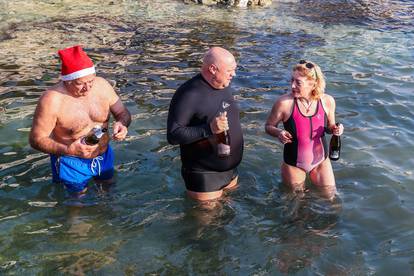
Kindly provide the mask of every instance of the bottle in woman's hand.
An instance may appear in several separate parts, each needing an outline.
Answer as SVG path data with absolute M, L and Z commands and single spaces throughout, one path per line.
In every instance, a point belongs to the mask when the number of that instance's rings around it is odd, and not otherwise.
M 340 158 L 341 146 L 341 140 L 340 136 L 334 135 L 333 134 L 330 141 L 329 152 L 329 158 L 334 161 L 338 160 Z M 339 123 L 336 123 L 336 126 L 339 126 Z

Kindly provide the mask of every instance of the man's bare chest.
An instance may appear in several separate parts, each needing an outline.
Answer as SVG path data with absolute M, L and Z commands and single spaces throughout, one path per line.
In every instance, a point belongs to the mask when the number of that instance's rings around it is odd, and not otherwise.
M 109 104 L 104 101 L 103 99 L 94 99 L 68 99 L 63 102 L 60 109 L 57 122 L 57 126 L 71 133 L 67 134 L 75 134 L 81 132 L 85 129 L 90 127 L 97 123 L 103 123 L 109 120 Z

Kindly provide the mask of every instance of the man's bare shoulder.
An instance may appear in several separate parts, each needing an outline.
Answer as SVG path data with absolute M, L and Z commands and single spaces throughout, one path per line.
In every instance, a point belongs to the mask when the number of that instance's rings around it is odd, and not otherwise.
M 105 89 L 112 91 L 114 90 L 113 87 L 113 85 L 107 80 L 101 77 L 96 76 L 95 79 L 95 85 L 96 85 L 102 89 L 102 88 Z
M 115 103 L 119 98 L 118 94 L 115 91 L 113 87 L 110 82 L 105 79 L 101 77 L 96 77 L 95 81 L 95 85 L 97 89 L 97 91 L 101 92 L 105 92 L 103 93 L 99 93 L 99 95 L 100 95 L 108 101 L 109 105 L 111 105 Z
M 52 104 L 56 104 L 62 102 L 65 95 L 66 94 L 65 89 L 62 84 L 57 84 L 44 91 L 39 100 L 39 104 L 40 103 L 44 105 Z

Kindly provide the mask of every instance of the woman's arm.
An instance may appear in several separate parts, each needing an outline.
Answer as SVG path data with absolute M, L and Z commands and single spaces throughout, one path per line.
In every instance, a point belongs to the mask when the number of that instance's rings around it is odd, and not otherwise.
M 336 105 L 334 98 L 332 96 L 325 94 L 325 103 L 327 114 L 328 119 L 327 117 L 328 132 L 329 134 L 333 134 L 338 136 L 342 135 L 344 128 L 342 124 L 336 125 L 335 117 L 335 113 Z
M 285 120 L 285 116 L 286 117 L 289 104 L 287 99 L 282 96 L 274 104 L 265 124 L 265 131 L 270 135 L 278 138 L 283 144 L 292 142 L 292 135 L 288 132 L 282 129 L 278 128 L 279 123 Z

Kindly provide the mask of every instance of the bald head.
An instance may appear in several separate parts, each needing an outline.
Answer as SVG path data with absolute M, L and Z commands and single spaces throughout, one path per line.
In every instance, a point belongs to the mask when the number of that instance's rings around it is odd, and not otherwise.
M 223 48 L 219 47 L 213 47 L 208 50 L 204 56 L 202 68 L 201 73 L 206 81 L 213 87 L 217 89 L 223 89 L 229 85 L 232 79 L 235 75 L 236 66 L 237 66 L 234 56 L 227 50 Z
M 223 48 L 219 47 L 213 47 L 208 50 L 204 56 L 203 61 L 203 66 L 208 66 L 212 64 L 219 64 L 225 62 L 226 62 L 230 63 L 235 62 L 234 56 L 227 50 Z

